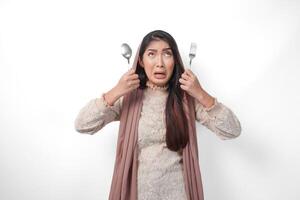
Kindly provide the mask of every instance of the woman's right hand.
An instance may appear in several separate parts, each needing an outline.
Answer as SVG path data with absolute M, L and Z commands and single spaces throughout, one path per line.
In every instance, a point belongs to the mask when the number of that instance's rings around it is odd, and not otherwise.
M 122 96 L 126 94 L 139 87 L 140 85 L 140 81 L 138 77 L 138 74 L 135 73 L 135 69 L 132 68 L 129 70 L 124 74 L 122 76 L 115 87 L 120 92 L 118 93 Z
M 138 74 L 135 73 L 135 69 L 131 68 L 131 69 L 126 72 L 126 73 L 122 75 L 116 86 L 106 93 L 105 92 L 104 97 L 106 101 L 109 105 L 113 105 L 116 100 L 140 86 L 140 81 L 138 77 Z

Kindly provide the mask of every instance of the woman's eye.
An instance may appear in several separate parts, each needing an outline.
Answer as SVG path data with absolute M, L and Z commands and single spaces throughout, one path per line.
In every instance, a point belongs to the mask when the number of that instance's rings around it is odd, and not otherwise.
M 165 52 L 165 55 L 168 56 L 172 56 L 172 53 L 170 52 Z
M 148 56 L 152 57 L 154 54 L 155 53 L 150 52 L 149 51 Z

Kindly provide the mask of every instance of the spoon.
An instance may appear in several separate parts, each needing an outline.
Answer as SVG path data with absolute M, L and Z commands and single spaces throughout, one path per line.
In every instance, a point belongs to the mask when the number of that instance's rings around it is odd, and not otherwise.
M 190 70 L 191 68 L 192 59 L 196 57 L 197 44 L 193 42 L 191 44 L 189 56 L 190 60 Z
M 132 51 L 130 47 L 127 43 L 123 43 L 121 46 L 121 52 L 122 56 L 128 60 L 128 65 L 130 62 L 130 58 L 132 54 Z

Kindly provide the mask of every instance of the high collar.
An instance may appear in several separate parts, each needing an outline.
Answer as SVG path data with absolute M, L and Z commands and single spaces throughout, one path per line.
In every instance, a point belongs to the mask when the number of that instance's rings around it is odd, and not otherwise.
M 152 83 L 148 81 L 147 80 L 146 85 L 147 87 L 153 90 L 167 91 L 166 90 L 168 89 L 168 85 L 163 86 L 159 86 Z

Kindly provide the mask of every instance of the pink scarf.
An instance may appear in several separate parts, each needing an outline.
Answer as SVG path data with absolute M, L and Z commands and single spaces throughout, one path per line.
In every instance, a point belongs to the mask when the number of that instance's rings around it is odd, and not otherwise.
M 143 90 L 137 89 L 124 96 L 123 100 L 122 109 L 120 120 L 119 132 L 117 144 L 116 157 L 110 192 L 109 196 L 109 200 L 137 200 L 137 181 L 138 159 L 138 147 L 137 143 L 138 135 L 138 127 L 140 115 L 142 107 Z M 184 96 L 184 108 L 187 114 L 189 133 L 189 142 L 183 150 L 183 172 L 186 192 L 188 200 L 204 200 L 203 193 L 201 176 L 198 159 L 197 135 L 195 125 L 195 115 L 194 102 L 191 96 Z M 133 64 L 133 68 L 136 68 L 138 60 L 139 47 Z

